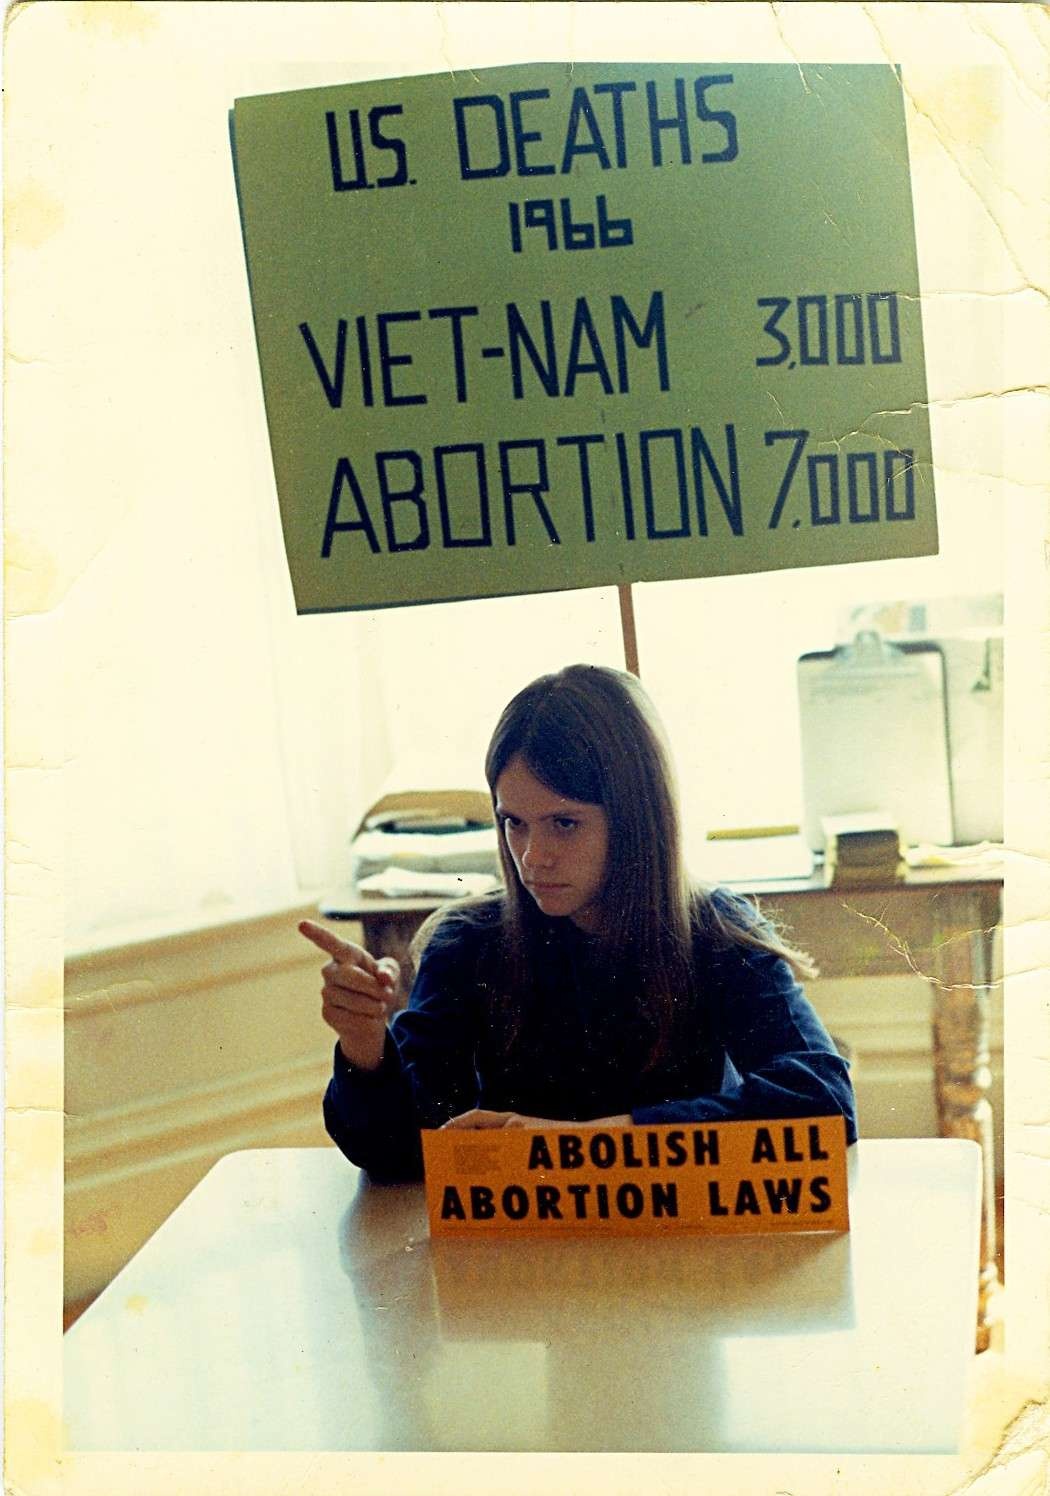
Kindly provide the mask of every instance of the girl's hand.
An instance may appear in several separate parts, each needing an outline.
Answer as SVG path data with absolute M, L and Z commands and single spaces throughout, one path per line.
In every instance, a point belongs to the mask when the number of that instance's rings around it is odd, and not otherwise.
M 474 1109 L 457 1116 L 443 1124 L 443 1128 L 485 1129 L 509 1127 L 548 1130 L 554 1128 L 567 1129 L 626 1127 L 633 1125 L 630 1114 L 622 1114 L 583 1121 L 572 1121 L 532 1117 L 515 1113 L 478 1109 Z
M 545 1129 L 566 1125 L 553 1120 L 527 1116 L 511 1112 L 495 1111 L 476 1108 L 452 1118 L 444 1124 L 442 1128 L 477 1129 L 514 1128 L 526 1128 Z
M 383 1057 L 387 1016 L 395 1005 L 399 965 L 392 957 L 384 957 L 377 960 L 361 947 L 341 939 L 324 927 L 305 919 L 298 926 L 299 932 L 332 958 L 322 969 L 322 1018 L 337 1033 L 341 1051 L 350 1064 L 359 1070 L 376 1070 Z

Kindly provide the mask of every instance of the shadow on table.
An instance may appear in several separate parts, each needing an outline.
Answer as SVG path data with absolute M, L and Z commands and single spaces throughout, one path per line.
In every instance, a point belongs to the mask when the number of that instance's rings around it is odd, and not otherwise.
M 636 1238 L 429 1240 L 422 1194 L 418 1187 L 380 1187 L 363 1182 L 341 1223 L 342 1260 L 370 1349 L 368 1375 L 382 1427 L 381 1446 L 392 1449 L 571 1450 L 726 1449 L 725 1341 L 753 1335 L 796 1337 L 851 1329 L 855 1321 L 849 1236 L 809 1235 L 719 1238 L 681 1234 Z M 406 1211 L 405 1188 L 419 1205 Z

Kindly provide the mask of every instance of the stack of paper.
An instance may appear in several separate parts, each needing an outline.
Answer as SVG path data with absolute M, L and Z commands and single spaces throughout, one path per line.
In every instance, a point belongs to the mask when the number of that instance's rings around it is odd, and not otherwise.
M 461 875 L 480 875 L 485 888 L 494 886 L 501 875 L 491 796 L 482 778 L 476 784 L 467 770 L 436 755 L 413 758 L 400 760 L 376 801 L 368 808 L 351 843 L 351 877 L 360 884 L 390 870 L 430 876 L 428 892 L 454 896 L 466 891 Z M 366 891 L 381 891 L 396 897 L 420 892 L 418 887 L 393 893 L 393 878 L 377 890 L 370 882 Z
M 361 879 L 357 884 L 357 893 L 381 894 L 391 898 L 433 897 L 450 898 L 481 895 L 499 887 L 499 880 L 494 876 L 478 873 L 444 873 L 433 871 L 420 871 L 390 866 L 380 873 Z
M 473 872 L 499 875 L 499 859 L 496 827 L 488 826 L 461 830 L 423 831 L 402 831 L 368 830 L 361 832 L 352 843 L 352 872 L 358 881 L 392 867 L 420 872 L 457 873 Z

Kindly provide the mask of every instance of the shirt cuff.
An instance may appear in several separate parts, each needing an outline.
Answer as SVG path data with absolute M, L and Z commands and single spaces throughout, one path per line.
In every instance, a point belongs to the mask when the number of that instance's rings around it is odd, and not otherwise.
M 355 1067 L 347 1060 L 337 1039 L 334 1051 L 334 1075 L 338 1082 L 352 1077 L 355 1087 L 377 1085 L 386 1081 L 392 1072 L 400 1069 L 398 1052 L 395 1042 L 388 1029 L 385 1036 L 384 1049 L 379 1066 L 372 1070 Z

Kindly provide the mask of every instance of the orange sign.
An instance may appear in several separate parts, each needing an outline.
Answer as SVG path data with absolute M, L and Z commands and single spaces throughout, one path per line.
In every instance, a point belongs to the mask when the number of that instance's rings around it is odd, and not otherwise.
M 831 1231 L 848 1230 L 845 1126 L 841 1116 L 783 1121 L 641 1126 L 605 1130 L 567 1123 L 547 1129 L 437 1130 L 422 1133 L 429 1221 L 431 1236 L 500 1233 L 555 1235 L 589 1233 L 655 1235 L 671 1230 L 716 1234 Z

